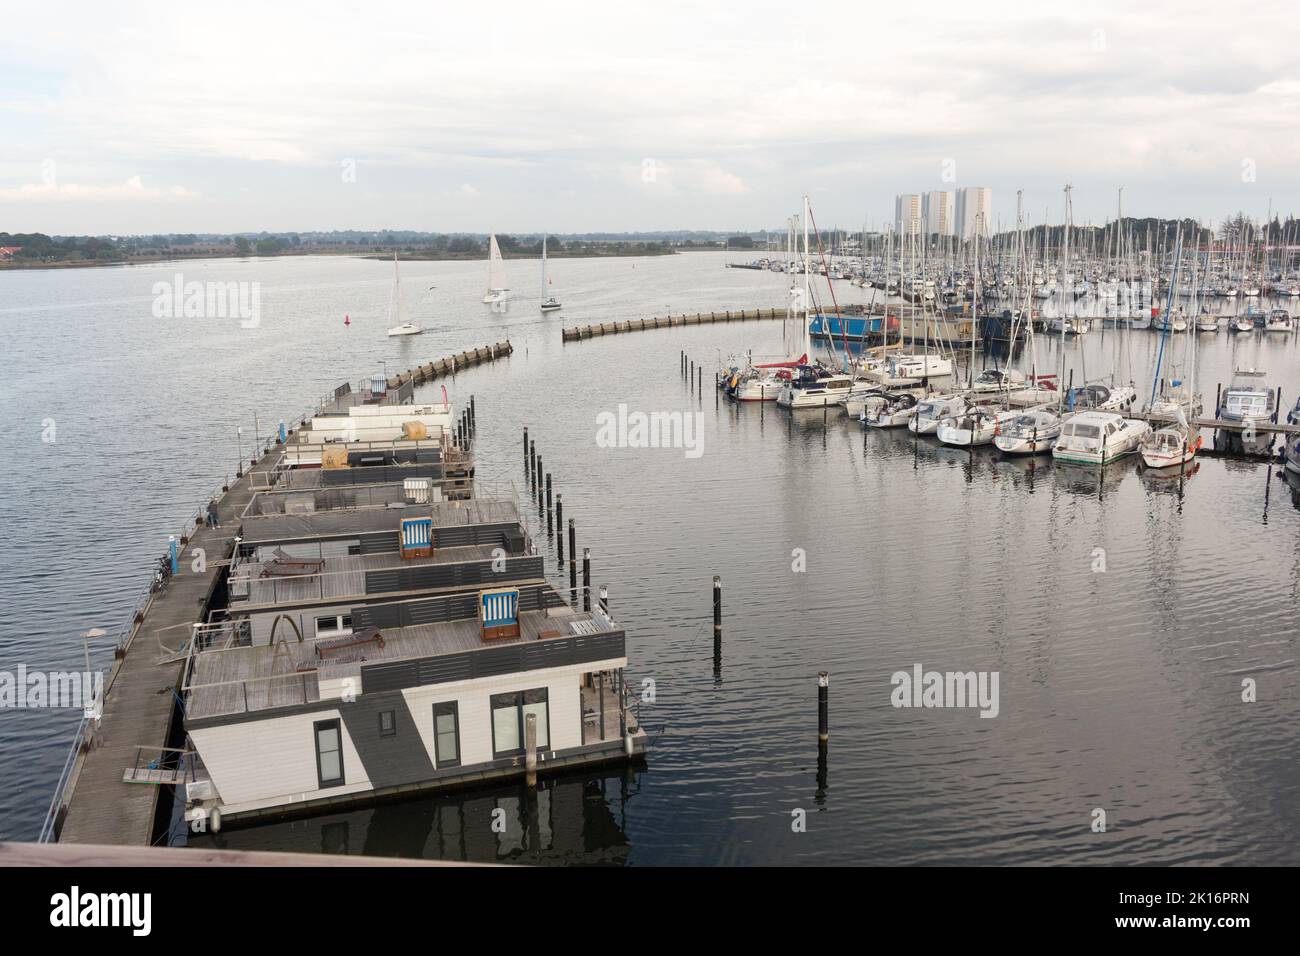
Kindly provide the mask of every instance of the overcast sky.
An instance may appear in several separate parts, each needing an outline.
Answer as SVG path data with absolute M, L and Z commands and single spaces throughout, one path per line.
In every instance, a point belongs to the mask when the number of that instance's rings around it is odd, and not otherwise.
M 1016 188 L 1024 188 L 1027 219 L 1060 221 L 1063 183 L 1073 182 L 1076 223 L 1112 217 L 1121 185 L 1126 214 L 1220 219 L 1232 212 L 1300 211 L 1300 58 L 1291 3 L 907 3 L 748 2 L 450 3 L 224 2 L 208 4 L 6 4 L 0 33 L 0 232 L 102 233 L 405 228 L 435 231 L 615 231 L 778 227 L 809 192 L 819 226 L 856 228 L 892 217 L 895 193 L 987 184 L 1004 227 L 1014 223 Z

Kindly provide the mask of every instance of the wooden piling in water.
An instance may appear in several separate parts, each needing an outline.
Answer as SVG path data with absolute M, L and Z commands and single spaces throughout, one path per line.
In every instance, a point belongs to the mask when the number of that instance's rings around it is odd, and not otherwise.
M 818 734 L 819 742 L 824 743 L 828 742 L 828 730 L 829 726 L 828 715 L 828 695 L 829 681 L 828 672 L 823 671 L 818 673 Z
M 583 548 L 582 575 L 583 601 L 583 610 L 587 612 L 591 611 L 590 587 L 591 575 L 591 560 L 589 548 Z
M 569 573 L 571 601 L 576 608 L 577 584 L 576 543 L 576 534 L 575 521 L 571 518 L 568 523 L 569 563 Z
M 562 572 L 564 564 L 564 521 L 563 516 L 562 495 L 556 494 L 556 516 L 557 538 L 558 562 L 559 568 Z

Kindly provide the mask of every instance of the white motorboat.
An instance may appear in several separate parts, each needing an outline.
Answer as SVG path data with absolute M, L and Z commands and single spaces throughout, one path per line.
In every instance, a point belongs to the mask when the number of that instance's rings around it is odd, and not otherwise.
M 1134 451 L 1152 428 L 1146 421 L 1125 418 L 1117 413 L 1091 410 L 1077 413 L 1066 419 L 1052 451 L 1054 460 L 1079 464 L 1103 465 Z
M 1001 425 L 993 440 L 996 447 L 1005 454 L 1012 455 L 1049 453 L 1062 430 L 1062 418 L 1045 407 L 1025 410 L 1009 422 Z
M 1285 309 L 1274 309 L 1269 312 L 1265 322 L 1265 331 L 1271 332 L 1290 333 L 1294 328 L 1292 317 Z
M 830 370 L 818 365 L 802 365 L 797 368 L 791 378 L 785 382 L 777 397 L 778 406 L 794 408 L 839 406 L 853 387 L 853 378 L 847 374 Z
M 1235 369 L 1234 378 L 1224 393 L 1217 417 L 1225 421 L 1241 423 L 1241 431 L 1216 431 L 1214 438 L 1215 450 L 1249 454 L 1265 454 L 1271 451 L 1274 437 L 1272 432 L 1259 432 L 1254 425 L 1272 422 L 1276 406 L 1276 392 L 1264 382 L 1265 372 L 1251 368 Z

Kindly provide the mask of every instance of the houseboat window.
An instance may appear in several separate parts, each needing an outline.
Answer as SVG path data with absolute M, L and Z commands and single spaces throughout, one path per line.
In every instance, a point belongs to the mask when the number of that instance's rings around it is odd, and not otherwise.
M 522 750 L 522 741 L 519 717 L 522 695 L 518 693 L 492 695 L 491 700 L 493 730 L 494 756 L 499 757 L 516 754 Z
M 322 616 L 315 619 L 316 636 L 320 637 L 345 635 L 351 633 L 352 625 L 352 619 L 350 614 L 344 615 L 332 615 Z
M 526 718 L 528 714 L 535 714 L 537 718 L 536 723 L 536 743 L 539 750 L 549 749 L 549 726 L 547 690 L 544 688 L 537 690 L 524 691 L 524 704 L 521 719 L 525 722 L 520 726 L 526 726 Z
M 460 766 L 458 728 L 458 705 L 455 701 L 433 704 L 433 711 L 435 742 L 435 760 L 438 768 Z
M 343 785 L 345 781 L 342 758 L 340 722 L 335 720 L 316 722 L 314 726 L 315 741 L 318 770 L 318 779 L 320 788 Z
M 546 688 L 522 692 L 493 695 L 491 699 L 493 725 L 494 757 L 501 757 L 522 753 L 524 749 L 525 718 L 529 714 L 535 714 L 537 718 L 537 745 L 539 749 L 549 749 L 548 701 Z
M 395 711 L 391 710 L 387 710 L 379 712 L 379 731 L 381 736 L 393 736 L 396 734 Z

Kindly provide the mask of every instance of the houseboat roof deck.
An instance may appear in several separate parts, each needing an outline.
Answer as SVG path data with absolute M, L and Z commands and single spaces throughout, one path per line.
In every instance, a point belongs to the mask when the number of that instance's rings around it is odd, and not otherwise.
M 332 641 L 308 641 L 205 650 L 196 654 L 187 684 L 186 718 L 195 720 L 302 705 L 321 701 L 320 681 L 360 676 L 362 665 L 399 662 L 486 651 L 496 648 L 622 633 L 622 629 L 597 606 L 590 612 L 578 611 L 566 605 L 543 609 L 519 612 L 520 636 L 484 642 L 479 620 L 472 618 L 380 630 L 384 643 L 371 642 L 321 656 L 316 649 Z M 361 695 L 365 693 L 364 680 L 358 684 Z
M 396 534 L 402 518 L 431 517 L 436 536 L 437 529 L 496 524 L 516 524 L 520 522 L 520 510 L 515 500 L 478 498 L 415 504 L 405 500 L 402 484 L 370 486 L 385 489 L 372 497 L 365 489 L 337 489 L 284 493 L 264 493 L 259 496 L 280 494 L 283 500 L 263 502 L 269 508 L 283 507 L 290 510 L 258 514 L 251 510 L 258 506 L 255 498 L 242 522 L 241 545 L 246 548 L 288 542 L 305 542 L 349 536 L 390 532 Z M 297 511 L 298 505 L 307 510 Z
M 242 611 L 259 606 L 275 606 L 315 602 L 362 596 L 375 592 L 367 590 L 367 574 L 371 572 L 423 568 L 472 562 L 492 561 L 500 553 L 500 543 L 435 548 L 428 557 L 404 558 L 397 551 L 302 560 L 286 555 L 283 564 L 276 561 L 244 561 L 232 569 L 229 585 L 231 605 Z M 395 593 L 395 589 L 383 589 L 384 594 Z M 296 566 L 297 570 L 283 570 L 287 566 Z

